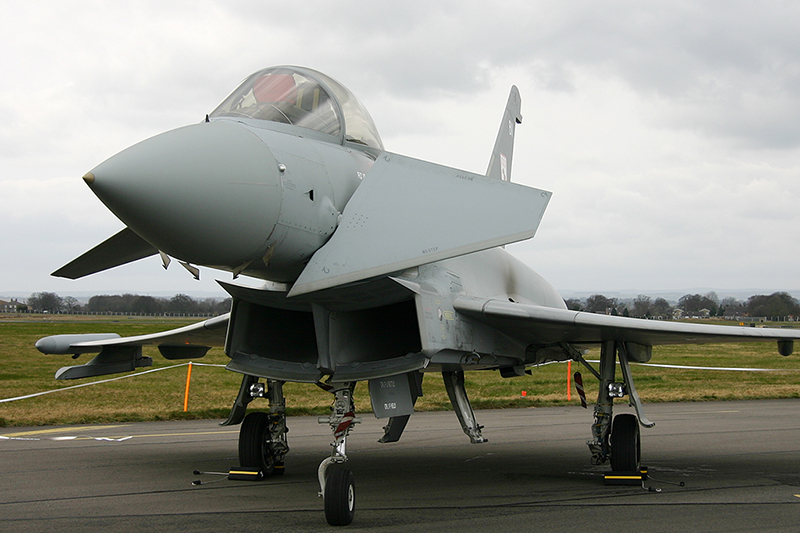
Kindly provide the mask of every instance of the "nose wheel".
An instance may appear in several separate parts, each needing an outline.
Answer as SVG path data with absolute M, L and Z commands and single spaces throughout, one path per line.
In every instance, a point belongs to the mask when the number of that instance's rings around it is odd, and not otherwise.
M 354 477 L 351 470 L 338 467 L 331 470 L 327 476 L 324 493 L 324 504 L 326 520 L 330 525 L 337 526 L 349 525 L 353 520 L 355 512 L 355 492 Z

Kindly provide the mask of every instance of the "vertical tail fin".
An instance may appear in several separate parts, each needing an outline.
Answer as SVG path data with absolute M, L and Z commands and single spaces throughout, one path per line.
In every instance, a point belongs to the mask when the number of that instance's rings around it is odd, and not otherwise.
M 515 131 L 516 124 L 522 124 L 521 105 L 521 98 L 518 90 L 516 86 L 512 86 L 508 101 L 499 130 L 486 175 L 491 178 L 501 179 L 505 181 L 510 181 Z

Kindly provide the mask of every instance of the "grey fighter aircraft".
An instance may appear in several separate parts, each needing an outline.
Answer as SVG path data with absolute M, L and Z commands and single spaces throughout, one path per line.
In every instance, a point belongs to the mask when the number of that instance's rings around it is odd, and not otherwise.
M 166 359 L 200 358 L 213 346 L 222 346 L 230 359 L 227 368 L 244 376 L 226 424 L 240 424 L 239 463 L 266 475 L 282 474 L 288 447 L 283 383 L 315 383 L 334 396 L 332 414 L 321 421 L 332 428 L 332 454 L 320 463 L 319 480 L 327 521 L 334 526 L 351 523 L 355 509 L 353 473 L 344 467 L 346 437 L 357 422 L 352 396 L 356 383 L 367 380 L 375 417 L 389 419 L 379 442 L 398 441 L 421 393 L 424 373 L 440 371 L 459 422 L 472 443 L 486 442 L 465 391 L 465 370 L 497 370 L 503 379 L 524 374 L 529 367 L 546 362 L 578 360 L 600 381 L 589 445 L 594 463 L 610 462 L 612 471 L 635 472 L 639 467 L 641 426 L 650 427 L 635 389 L 629 362 L 648 362 L 655 344 L 774 341 L 782 355 L 790 355 L 800 330 L 712 326 L 634 319 L 571 311 L 549 283 L 501 247 L 534 236 L 552 193 L 510 182 L 515 128 L 522 121 L 519 91 L 512 88 L 485 176 L 386 152 L 369 113 L 354 95 L 334 79 L 311 69 L 283 66 L 256 71 L 200 123 L 169 131 L 130 147 L 97 166 L 82 178 L 126 228 L 53 273 L 71 280 L 159 253 L 166 267 L 174 257 L 197 277 L 201 265 L 264 281 L 260 287 L 219 281 L 232 298 L 231 313 L 165 333 L 122 338 L 114 334 L 48 336 L 36 342 L 41 352 L 60 354 L 98 353 L 88 363 L 59 369 L 56 379 L 75 379 L 128 371 L 153 364 L 142 352 L 142 345 L 156 345 Z M 611 416 L 614 399 L 627 396 L 636 413 Z M 602 347 L 598 370 L 583 359 L 586 347 Z M 245 413 L 254 398 L 267 398 L 268 410 Z

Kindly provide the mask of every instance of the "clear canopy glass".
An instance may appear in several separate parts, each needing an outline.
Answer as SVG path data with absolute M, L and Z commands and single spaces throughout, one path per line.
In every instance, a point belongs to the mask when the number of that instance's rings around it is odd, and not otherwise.
M 383 146 L 372 119 L 366 109 L 351 92 L 334 80 L 316 71 L 294 67 L 275 67 L 259 71 L 249 77 L 211 113 L 209 117 L 243 117 L 289 124 L 340 137 L 344 134 L 344 140 L 383 150 Z

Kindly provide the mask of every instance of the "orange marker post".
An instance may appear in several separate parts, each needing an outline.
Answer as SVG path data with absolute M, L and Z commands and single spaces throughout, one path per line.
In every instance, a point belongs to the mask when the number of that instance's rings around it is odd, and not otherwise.
M 189 393 L 190 384 L 192 369 L 192 363 L 191 360 L 188 364 L 186 384 L 184 402 L 184 406 L 183 411 L 186 412 L 188 411 L 188 407 Z
M 567 397 L 568 401 L 571 401 L 571 375 L 572 377 L 571 368 L 571 361 L 572 360 L 568 361 L 567 383 Z

